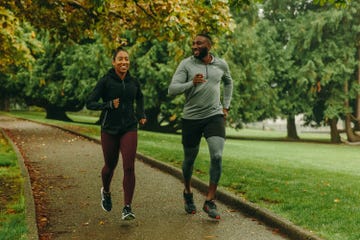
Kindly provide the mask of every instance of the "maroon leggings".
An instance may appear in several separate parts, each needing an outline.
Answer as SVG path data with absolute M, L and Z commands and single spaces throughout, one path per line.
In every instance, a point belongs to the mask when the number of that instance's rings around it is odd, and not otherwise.
M 110 186 L 113 175 L 119 159 L 119 152 L 121 152 L 122 159 L 123 165 L 123 179 L 124 201 L 125 205 L 131 204 L 133 196 L 135 185 L 135 160 L 137 145 L 137 130 L 133 131 L 130 131 L 123 134 L 116 135 L 112 135 L 104 132 L 101 133 L 101 140 L 104 158 L 105 163 L 101 173 L 104 190 L 108 192 L 110 191 Z

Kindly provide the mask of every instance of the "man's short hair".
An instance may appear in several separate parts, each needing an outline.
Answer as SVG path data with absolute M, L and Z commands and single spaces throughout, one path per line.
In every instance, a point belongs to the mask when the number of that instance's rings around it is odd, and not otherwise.
M 206 33 L 201 33 L 197 34 L 197 36 L 206 37 L 204 38 L 208 39 L 209 42 L 212 46 L 213 42 L 212 39 L 210 35 Z

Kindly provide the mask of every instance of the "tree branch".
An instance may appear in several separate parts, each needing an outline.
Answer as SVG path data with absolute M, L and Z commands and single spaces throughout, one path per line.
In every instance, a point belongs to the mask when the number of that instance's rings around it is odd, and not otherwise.
M 75 9 L 81 10 L 87 14 L 85 15 L 89 15 L 88 16 L 95 19 L 95 23 L 96 22 L 98 21 L 98 14 L 96 14 L 96 11 L 93 11 L 92 8 L 88 9 L 81 5 L 82 4 L 75 0 L 68 0 L 67 2 L 67 4 Z M 66 4 L 66 3 L 63 3 L 63 7 Z
M 134 0 L 136 6 L 142 10 L 145 14 L 154 20 L 156 20 L 156 18 L 152 15 L 147 12 L 138 2 L 138 0 Z

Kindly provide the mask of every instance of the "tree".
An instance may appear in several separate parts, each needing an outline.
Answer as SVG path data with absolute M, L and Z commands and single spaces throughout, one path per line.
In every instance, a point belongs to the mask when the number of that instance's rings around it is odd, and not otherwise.
M 331 140 L 334 142 L 340 142 L 339 132 L 336 126 L 338 119 L 344 120 L 348 141 L 359 141 L 360 137 L 355 134 L 350 123 L 357 123 L 360 119 L 357 115 L 359 91 L 360 92 L 358 75 L 356 75 L 359 71 L 359 58 L 358 54 L 359 44 L 359 28 L 360 24 L 358 11 L 359 11 L 360 4 L 356 2 L 352 2 L 343 9 L 336 9 L 330 8 L 315 12 L 311 12 L 299 19 L 298 24 L 293 26 L 297 33 L 293 35 L 296 44 L 296 48 L 304 52 L 302 59 L 302 67 L 300 71 L 304 77 L 313 83 L 313 94 L 315 98 L 315 104 L 312 112 L 307 112 L 307 120 L 310 124 L 311 120 L 319 124 L 330 125 L 331 129 Z
M 52 35 L 57 35 L 62 36 L 62 40 L 71 39 L 75 41 L 84 38 L 92 37 L 94 32 L 100 32 L 104 33 L 105 37 L 119 44 L 122 40 L 120 36 L 125 30 L 139 29 L 138 35 L 144 40 L 155 38 L 159 40 L 164 40 L 173 41 L 177 39 L 184 39 L 188 35 L 192 35 L 200 31 L 205 31 L 212 32 L 217 34 L 227 32 L 233 28 L 233 22 L 230 13 L 230 8 L 236 9 L 252 2 L 264 2 L 261 0 L 232 0 L 228 1 L 220 0 L 201 0 L 197 1 L 189 0 L 168 0 L 170 1 L 156 0 L 149 1 L 141 0 L 132 0 L 128 1 L 118 0 L 86 0 L 82 1 L 72 0 L 25 0 L 19 1 L 5 0 L 0 2 L 0 7 L 7 9 L 13 13 L 19 19 L 25 19 L 38 29 L 46 29 L 50 31 Z M 337 5 L 346 3 L 346 0 L 316 0 L 315 2 L 322 5 L 329 3 Z
M 20 67 L 30 69 L 31 67 L 31 63 L 35 61 L 35 56 L 41 52 L 42 50 L 40 42 L 36 38 L 35 29 L 26 22 L 20 22 L 11 11 L 5 9 L 0 6 L 0 24 L 3 28 L 0 32 L 0 53 L 1 57 L 0 66 L 0 110 L 9 111 L 10 98 L 17 96 L 21 89 L 21 83 L 12 77 L 18 70 Z
M 247 3 L 250 1 L 231 1 L 213 0 L 193 1 L 189 0 L 173 1 L 164 1 L 160 0 L 148 1 L 137 0 L 127 1 L 86 0 L 82 1 L 70 0 L 61 1 L 57 0 L 33 0 L 13 1 L 5 0 L 0 3 L 1 9 L 6 9 L 19 23 L 26 19 L 37 29 L 47 29 L 50 33 L 46 44 L 53 44 L 53 49 L 45 45 L 46 50 L 44 55 L 37 59 L 34 72 L 30 74 L 24 67 L 17 75 L 17 80 L 21 79 L 21 84 L 26 85 L 24 95 L 28 103 L 43 106 L 47 109 L 48 117 L 54 116 L 51 112 L 59 113 L 67 110 L 76 110 L 81 108 L 83 99 L 81 99 L 86 90 L 75 90 L 79 86 L 83 86 L 80 79 L 69 77 L 74 81 L 66 81 L 68 76 L 64 73 L 66 57 L 60 58 L 61 53 L 72 55 L 60 46 L 59 42 L 64 46 L 85 46 L 81 42 L 85 39 L 94 39 L 97 32 L 101 33 L 107 48 L 112 48 L 116 45 L 140 46 L 146 48 L 143 52 L 147 53 L 141 61 L 158 58 L 151 55 L 154 51 L 165 60 L 161 61 L 155 69 L 163 71 L 161 78 L 165 78 L 170 72 L 169 62 L 175 65 L 172 57 L 165 59 L 165 54 L 161 55 L 158 51 L 170 49 L 177 53 L 183 53 L 184 42 L 194 34 L 200 31 L 207 31 L 214 35 L 228 37 L 235 25 L 230 12 L 230 6 L 236 9 L 242 3 Z M 157 114 L 161 122 L 166 119 L 171 122 L 178 112 L 178 108 L 170 111 L 162 96 L 158 103 L 152 102 L 153 106 L 161 109 Z M 148 93 L 154 94 L 158 91 L 162 93 L 165 85 L 163 81 L 158 86 L 154 85 L 148 88 Z M 261 110 L 254 114 L 247 114 L 247 119 L 262 118 L 267 111 Z M 247 71 L 249 77 L 251 72 L 262 65 L 248 60 L 249 67 Z M 267 73 L 265 65 L 264 70 L 265 75 L 259 74 L 259 70 L 250 79 L 263 78 Z M 261 88 L 261 82 L 265 83 L 264 78 L 254 88 L 258 94 Z M 171 104 L 181 103 L 181 98 L 177 98 Z M 249 52 L 249 56 L 259 56 L 260 50 L 257 54 Z M 147 43 L 149 39 L 154 40 L 151 47 Z M 154 67 L 154 63 L 148 65 Z M 266 90 L 272 90 L 267 86 Z M 77 96 L 69 96 L 73 93 Z M 156 113 L 155 108 L 151 112 Z M 263 102 L 267 101 L 263 97 Z
M 24 83 L 23 96 L 28 105 L 33 105 L 44 108 L 47 114 L 47 118 L 63 120 L 71 120 L 66 116 L 66 111 L 78 111 L 83 109 L 87 96 L 97 81 L 105 72 L 110 66 L 110 56 L 101 42 L 99 37 L 97 42 L 90 41 L 90 43 L 76 44 L 64 44 L 59 42 L 49 41 L 49 33 L 47 32 L 42 35 L 42 40 L 44 48 L 44 53 L 39 57 L 36 60 L 31 71 L 27 69 L 23 69 L 17 74 L 17 78 Z
M 23 1 L 5 1 L 4 6 L 12 11 L 18 17 L 24 17 L 39 29 L 44 28 L 49 30 L 53 34 L 62 36 L 62 40 L 71 39 L 75 41 L 92 36 L 93 32 L 100 32 L 104 34 L 105 38 L 110 40 L 109 45 L 122 43 L 121 34 L 127 30 L 136 29 L 140 40 L 154 39 L 171 41 L 184 39 L 187 35 L 191 35 L 199 31 L 206 31 L 219 33 L 228 31 L 231 27 L 232 21 L 227 1 L 217 0 L 212 1 L 206 0 L 201 1 L 183 0 L 177 1 L 173 0 L 169 1 L 157 0 L 150 1 L 138 0 L 127 1 L 119 0 L 108 1 L 106 0 L 86 0 L 82 1 L 70 0 L 25 0 Z
M 63 94 L 71 94 L 64 91 L 57 85 L 67 81 L 63 72 L 63 61 L 57 56 L 64 51 L 59 43 L 67 45 L 78 44 L 85 39 L 93 39 L 96 32 L 102 33 L 104 42 L 108 49 L 121 45 L 128 45 L 129 38 L 135 38 L 137 43 L 145 42 L 149 39 L 160 41 L 175 42 L 182 43 L 186 37 L 199 31 L 209 31 L 219 33 L 225 33 L 231 29 L 232 21 L 227 3 L 223 1 L 192 1 L 188 0 L 176 1 L 164 1 L 160 0 L 148 1 L 141 1 L 137 0 L 131 1 L 107 1 L 91 0 L 83 1 L 67 0 L 63 1 L 37 0 L 25 0 L 23 1 L 2 1 L 0 5 L 13 14 L 15 20 L 25 19 L 38 29 L 47 29 L 49 33 L 47 41 L 53 47 L 45 46 L 47 52 L 36 61 L 36 75 L 26 74 L 26 68 L 18 74 L 23 84 L 27 85 L 25 94 L 27 103 L 45 107 L 47 111 L 47 116 L 67 119 L 64 113 L 65 109 L 72 110 L 81 109 L 81 102 L 70 101 L 71 98 L 77 99 L 77 96 L 64 98 Z M 81 84 L 73 81 L 72 90 Z M 124 37 L 128 32 L 128 28 L 136 31 L 130 31 L 132 35 Z M 51 71 L 47 73 L 42 72 L 45 68 L 48 72 L 49 66 Z
M 34 54 L 41 50 L 41 47 L 39 43 L 36 39 L 35 29 L 30 26 L 27 22 L 23 22 L 19 21 L 13 13 L 9 10 L 5 9 L 0 6 L 0 22 L 2 29 L 0 32 L 0 39 L 1 43 L 0 48 L 1 59 L 0 66 L 0 73 L 14 73 L 14 66 L 22 66 L 29 67 L 30 63 L 34 60 Z
M 272 84 L 276 88 L 279 101 L 276 105 L 280 108 L 281 116 L 287 119 L 287 137 L 290 139 L 299 139 L 296 128 L 295 121 L 295 116 L 304 112 L 311 106 L 311 97 L 308 91 L 309 87 L 309 83 L 306 78 L 299 76 L 298 72 L 302 65 L 301 60 L 303 52 L 295 50 L 290 43 L 293 39 L 292 35 L 295 34 L 291 30 L 290 26 L 296 22 L 298 17 L 304 14 L 311 9 L 319 7 L 306 0 L 291 1 L 277 0 L 264 1 L 263 10 L 264 17 L 276 30 L 270 41 L 264 43 L 266 47 L 270 52 L 272 65 L 271 66 L 274 72 L 274 76 L 272 80 Z
M 155 39 L 151 41 L 135 44 L 131 49 L 131 54 L 134 60 L 131 69 L 135 69 L 132 73 L 142 83 L 142 87 L 145 98 L 145 105 L 148 122 L 143 128 L 149 130 L 161 132 L 176 132 L 179 127 L 176 117 L 180 115 L 182 102 L 177 100 L 182 97 L 180 97 L 173 99 L 168 97 L 168 87 L 173 73 L 179 61 L 184 55 L 184 49 L 181 49 L 179 45 L 165 41 L 159 41 Z
M 256 121 L 261 121 L 268 118 L 275 118 L 279 112 L 276 105 L 277 99 L 275 89 L 271 87 L 271 80 L 273 76 L 273 72 L 270 67 L 271 61 L 271 56 L 267 48 L 268 46 L 263 43 L 269 41 L 274 30 L 269 24 L 265 26 L 258 16 L 258 7 L 255 5 L 244 6 L 243 11 L 238 11 L 233 14 L 237 25 L 231 37 L 225 36 L 221 38 L 218 51 L 228 62 L 231 69 L 234 82 L 233 100 L 231 105 L 230 118 L 231 125 L 237 128 L 241 128 L 243 123 L 248 123 Z

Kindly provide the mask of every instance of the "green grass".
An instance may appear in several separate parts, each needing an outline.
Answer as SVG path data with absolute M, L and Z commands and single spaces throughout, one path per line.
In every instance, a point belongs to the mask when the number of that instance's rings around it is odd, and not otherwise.
M 221 186 L 250 201 L 268 209 L 300 226 L 313 232 L 325 239 L 334 240 L 359 240 L 360 236 L 360 146 L 352 146 L 341 144 L 315 143 L 311 141 L 315 139 L 324 142 L 328 142 L 327 134 L 315 134 L 307 133 L 300 137 L 310 142 L 267 141 L 275 138 L 277 140 L 286 138 L 284 132 L 263 131 L 246 129 L 227 133 L 239 136 L 253 137 L 259 140 L 241 140 L 227 139 L 223 159 L 223 174 L 220 182 Z M 139 152 L 178 167 L 181 166 L 183 155 L 180 135 L 167 134 L 139 131 Z M 207 182 L 208 178 L 209 157 L 206 142 L 202 140 L 199 154 L 194 167 L 194 175 Z M 68 127 L 99 138 L 99 127 L 94 125 L 74 124 L 46 120 L 40 115 L 37 120 L 44 121 L 48 123 L 60 124 L 64 127 Z M 26 114 L 21 117 L 35 117 Z M 93 118 L 88 118 L 90 123 Z
M 23 189 L 23 179 L 20 168 L 19 168 L 16 155 L 10 145 L 0 131 L 0 205 L 0 239 L 26 239 L 27 227 L 25 219 L 25 207 Z
M 352 147 L 344 145 L 334 145 L 307 143 L 265 142 L 256 142 L 242 141 L 240 143 L 228 140 L 224 158 L 224 168 L 222 184 L 250 201 L 267 208 L 300 226 L 313 231 L 327 239 L 360 239 L 360 232 L 358 228 L 360 221 L 360 189 L 359 185 L 360 175 L 359 147 Z
M 261 130 L 257 128 L 252 128 L 248 127 L 240 130 L 238 130 L 231 128 L 227 128 L 227 138 L 238 138 L 242 139 L 261 140 L 286 140 L 286 135 L 287 135 L 286 131 L 272 130 L 271 129 L 265 130 Z M 311 132 L 307 131 L 301 132 L 303 131 L 298 130 L 298 136 L 300 137 L 300 141 L 310 141 L 315 142 L 330 143 L 330 132 L 318 132 L 314 129 L 315 131 Z M 345 133 L 341 133 L 340 135 L 342 139 L 346 139 Z

